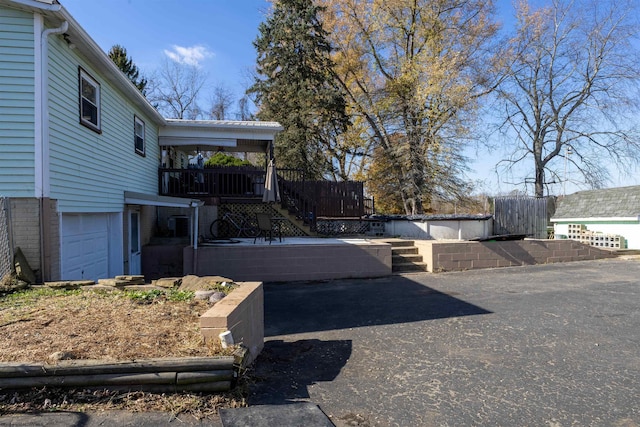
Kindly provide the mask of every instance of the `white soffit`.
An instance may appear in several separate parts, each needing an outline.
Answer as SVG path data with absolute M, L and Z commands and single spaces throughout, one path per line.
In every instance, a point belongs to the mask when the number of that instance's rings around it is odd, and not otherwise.
M 168 207 L 180 207 L 187 208 L 191 207 L 202 206 L 203 202 L 199 200 L 193 199 L 174 197 L 162 196 L 158 195 L 141 193 L 125 191 L 124 194 L 125 200 L 125 204 L 138 205 Z
M 275 137 L 277 133 L 283 130 L 282 126 L 276 122 L 222 121 L 186 120 L 166 119 L 167 124 L 159 129 L 159 135 L 160 139 L 181 138 L 188 139 L 195 138 L 207 140 L 218 141 L 224 144 L 229 141 L 244 140 L 259 140 L 272 141 Z

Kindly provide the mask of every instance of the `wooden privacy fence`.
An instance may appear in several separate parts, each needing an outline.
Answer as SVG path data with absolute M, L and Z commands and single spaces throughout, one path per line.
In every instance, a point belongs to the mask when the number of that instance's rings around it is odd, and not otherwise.
M 313 181 L 309 183 L 311 190 L 318 205 L 318 216 L 329 217 L 362 217 L 365 213 L 363 191 L 363 183 L 354 181 L 335 182 L 325 181 Z
M 522 234 L 533 238 L 546 239 L 548 236 L 548 226 L 550 217 L 555 213 L 555 198 L 549 197 L 540 198 L 532 197 L 498 197 L 494 199 L 494 234 L 498 235 L 511 234 Z

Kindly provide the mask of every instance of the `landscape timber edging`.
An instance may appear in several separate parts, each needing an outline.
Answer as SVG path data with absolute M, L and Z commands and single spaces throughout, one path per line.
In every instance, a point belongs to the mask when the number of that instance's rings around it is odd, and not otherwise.
M 131 390 L 141 390 L 158 393 L 167 392 L 213 392 L 230 390 L 238 375 L 239 367 L 244 366 L 245 351 L 240 349 L 231 356 L 176 358 L 163 358 L 117 361 L 89 360 L 65 360 L 52 364 L 0 363 L 0 389 L 18 389 L 47 386 L 58 387 L 103 387 L 108 389 Z

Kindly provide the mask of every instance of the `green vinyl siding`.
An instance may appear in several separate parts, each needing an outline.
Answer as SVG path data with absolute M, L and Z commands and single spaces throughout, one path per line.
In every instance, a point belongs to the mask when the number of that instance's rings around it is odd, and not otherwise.
M 57 36 L 49 39 L 50 69 L 49 100 L 50 122 L 50 166 L 51 198 L 58 199 L 58 209 L 63 212 L 122 212 L 124 205 L 124 191 L 157 194 L 159 150 L 156 124 L 111 84 L 103 74 Z M 79 123 L 78 69 L 79 65 L 100 84 L 101 133 L 97 133 Z M 134 145 L 134 114 L 146 122 L 146 157 L 136 154 Z
M 553 221 L 557 224 L 571 224 L 594 225 L 636 225 L 640 223 L 640 221 L 628 220 L 622 220 L 610 219 L 601 221 L 595 220 L 584 220 L 578 219 L 580 220 L 567 221 L 563 220 Z
M 33 197 L 35 192 L 34 173 L 34 130 L 34 95 L 35 91 L 34 80 L 34 27 L 32 14 L 0 6 L 0 195 L 14 197 Z

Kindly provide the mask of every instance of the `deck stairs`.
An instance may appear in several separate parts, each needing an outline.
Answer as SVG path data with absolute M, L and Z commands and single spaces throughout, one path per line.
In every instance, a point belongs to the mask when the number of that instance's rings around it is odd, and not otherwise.
M 287 219 L 291 227 L 293 227 L 298 230 L 302 234 L 306 236 L 313 237 L 318 235 L 312 231 L 309 225 L 304 223 L 301 219 L 297 218 L 295 214 L 282 207 L 279 203 L 270 204 L 271 209 L 277 212 L 278 215 Z

